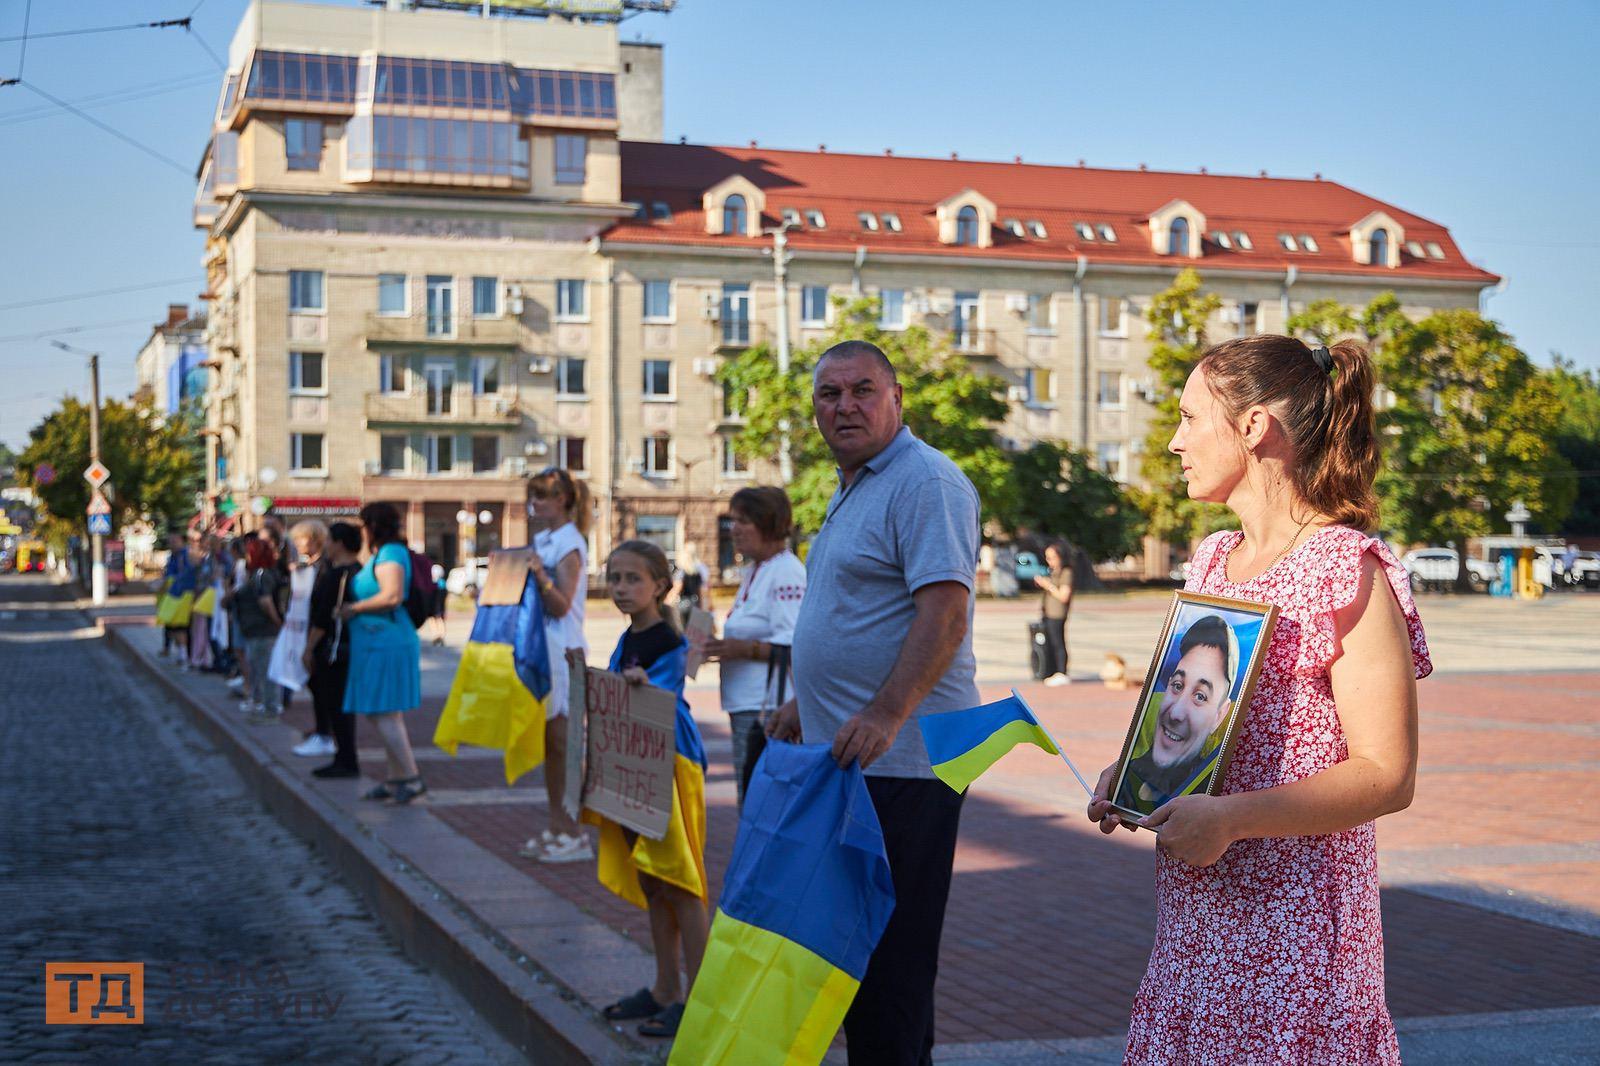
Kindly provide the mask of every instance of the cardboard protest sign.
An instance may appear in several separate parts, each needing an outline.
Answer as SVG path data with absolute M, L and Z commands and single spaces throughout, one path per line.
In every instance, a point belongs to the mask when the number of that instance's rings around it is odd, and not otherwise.
M 695 679 L 699 669 L 706 661 L 705 648 L 706 642 L 715 635 L 715 624 L 713 615 L 707 611 L 697 607 L 691 609 L 685 628 L 685 638 L 689 648 L 686 663 L 686 676 L 690 679 Z
M 570 818 L 577 819 L 580 814 L 585 777 L 584 773 L 587 754 L 587 681 L 588 669 L 580 652 L 569 651 L 565 667 L 569 672 L 569 690 L 567 724 L 566 774 L 561 804 Z
M 525 584 L 534 556 L 534 549 L 530 548 L 497 550 L 490 554 L 486 577 L 478 598 L 479 604 L 486 606 L 514 606 L 520 603 Z
M 589 668 L 585 686 L 587 710 L 586 769 L 583 792 L 583 806 L 653 840 L 665 839 L 671 815 L 676 754 L 676 696 L 651 685 L 632 685 L 619 674 Z

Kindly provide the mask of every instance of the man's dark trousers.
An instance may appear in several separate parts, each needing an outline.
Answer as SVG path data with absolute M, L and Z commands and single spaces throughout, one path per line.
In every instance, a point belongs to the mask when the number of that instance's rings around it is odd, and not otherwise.
M 963 795 L 936 779 L 867 777 L 867 785 L 878 815 L 896 895 L 896 906 L 868 966 L 863 981 L 844 1022 L 851 1066 L 929 1066 L 935 1040 L 934 990 L 945 907 L 948 898 Z
M 349 664 L 340 662 L 333 664 L 319 663 L 308 684 L 312 696 L 316 723 L 316 733 L 333 736 L 337 749 L 332 763 L 342 769 L 356 769 L 358 765 L 355 732 L 355 716 L 342 712 Z

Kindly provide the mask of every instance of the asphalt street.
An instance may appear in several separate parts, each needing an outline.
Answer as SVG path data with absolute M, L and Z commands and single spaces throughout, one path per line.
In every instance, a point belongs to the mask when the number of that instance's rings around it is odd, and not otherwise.
M 227 760 L 136 678 L 71 605 L 65 589 L 38 577 L 0 576 L 0 952 L 0 1056 L 7 1062 L 118 1062 L 473 1064 L 521 1061 L 446 984 L 412 963 L 324 862 L 251 799 Z M 143 1024 L 45 1024 L 46 964 L 57 962 L 143 963 Z M 120 1003 L 119 989 L 106 987 L 105 1003 Z

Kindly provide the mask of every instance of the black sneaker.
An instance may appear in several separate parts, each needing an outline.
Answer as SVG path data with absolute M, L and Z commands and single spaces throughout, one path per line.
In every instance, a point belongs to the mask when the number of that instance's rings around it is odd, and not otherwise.
M 321 778 L 351 778 L 359 776 L 359 769 L 355 767 L 348 767 L 334 764 L 317 768 L 312 771 L 313 776 Z

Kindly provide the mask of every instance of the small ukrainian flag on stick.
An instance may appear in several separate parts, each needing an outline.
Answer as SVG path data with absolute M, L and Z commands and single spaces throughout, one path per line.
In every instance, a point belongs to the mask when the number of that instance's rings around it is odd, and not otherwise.
M 1009 698 L 970 709 L 925 716 L 918 719 L 933 772 L 955 791 L 962 792 L 997 761 L 1019 743 L 1031 743 L 1051 754 L 1061 756 L 1086 790 L 1092 792 L 1021 695 L 1014 690 Z

